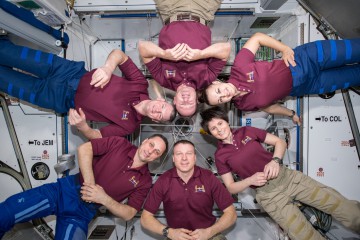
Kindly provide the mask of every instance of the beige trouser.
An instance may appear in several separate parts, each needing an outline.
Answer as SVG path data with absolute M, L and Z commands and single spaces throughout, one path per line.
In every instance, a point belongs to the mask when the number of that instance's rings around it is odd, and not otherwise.
M 346 227 L 360 234 L 360 202 L 349 200 L 333 189 L 324 185 L 305 175 L 300 172 L 292 170 L 282 167 L 278 177 L 270 181 L 265 185 L 257 189 L 256 198 L 258 202 L 264 209 L 289 235 L 292 240 L 324 239 L 312 226 L 302 213 L 297 206 L 292 203 L 293 200 L 297 200 L 329 214 Z
M 227 240 L 227 239 L 224 235 L 219 233 L 220 234 L 218 234 L 214 236 L 207 240 Z M 170 238 L 166 238 L 163 240 L 170 240 Z
M 207 21 L 211 21 L 214 19 L 214 15 L 217 10 L 220 6 L 222 0 L 155 0 L 156 5 L 159 13 L 163 21 L 164 21 L 174 15 L 186 13 L 190 13 L 199 17 Z

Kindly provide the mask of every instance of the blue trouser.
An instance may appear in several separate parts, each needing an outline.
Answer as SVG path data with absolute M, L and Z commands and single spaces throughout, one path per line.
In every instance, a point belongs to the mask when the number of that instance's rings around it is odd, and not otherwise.
M 54 110 L 59 113 L 66 113 L 70 108 L 74 107 L 74 96 L 80 79 L 87 72 L 84 68 L 84 62 L 77 62 L 64 59 L 51 54 L 12 44 L 9 40 L 0 39 L 0 90 L 10 95 L 40 107 Z M 25 71 L 36 76 L 21 73 L 12 69 L 13 67 Z
M 57 183 L 46 184 L 36 188 L 28 190 L 24 192 L 13 195 L 0 204 L 0 238 L 17 223 L 26 222 L 36 218 L 41 218 L 50 215 L 57 215 L 55 240 L 74 239 L 87 239 L 88 224 L 96 213 L 98 205 L 87 203 L 81 200 L 79 190 L 80 192 L 79 175 L 73 175 L 65 178 L 58 179 Z
M 360 39 L 350 39 L 348 40 L 325 40 L 308 43 L 295 48 L 294 50 L 295 54 L 296 67 L 290 67 L 293 79 L 293 88 L 290 94 L 292 96 L 302 96 L 308 94 L 321 94 L 331 92 L 340 89 L 344 89 L 356 86 L 360 86 Z

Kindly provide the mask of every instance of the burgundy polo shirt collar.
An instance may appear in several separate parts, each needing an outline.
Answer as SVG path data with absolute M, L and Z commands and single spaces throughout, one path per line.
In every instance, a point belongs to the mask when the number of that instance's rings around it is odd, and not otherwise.
M 249 93 L 254 91 L 249 88 L 241 85 L 241 82 L 237 81 L 236 79 L 230 78 L 228 81 L 228 83 L 232 83 L 236 88 L 239 91 L 243 92 L 247 92 Z M 245 95 L 240 95 L 232 99 L 232 100 L 237 101 L 242 99 L 248 94 L 243 94 Z
M 135 113 L 136 111 L 136 117 L 138 121 L 141 121 L 144 116 L 138 113 L 135 108 L 134 106 L 145 100 L 150 100 L 149 96 L 147 95 L 149 94 L 140 93 L 139 96 L 139 100 L 134 101 L 131 103 L 129 103 L 133 109 Z
M 235 135 L 236 135 L 236 131 L 241 128 L 237 128 L 239 129 L 231 129 L 231 131 L 233 135 L 233 144 L 223 143 L 222 141 L 218 141 L 218 150 L 225 147 L 231 145 L 229 146 L 236 144 Z
M 198 166 L 194 166 L 194 172 L 191 178 L 192 180 L 192 178 L 196 178 L 199 177 L 201 172 L 200 173 L 200 168 Z M 171 177 L 174 178 L 180 178 L 177 173 L 176 168 L 177 167 L 173 167 L 170 171 L 171 171 Z
M 193 84 L 195 83 L 188 80 L 184 80 L 179 86 L 183 85 L 187 85 L 186 86 L 194 88 L 196 90 L 197 89 L 195 84 Z
M 137 147 L 133 146 L 131 150 L 129 151 L 127 156 L 128 156 L 129 167 L 130 166 L 131 166 L 133 162 L 133 160 L 137 150 Z M 149 170 L 148 169 L 148 165 L 146 164 L 142 166 L 137 168 L 129 168 L 133 171 L 137 171 L 141 173 L 142 175 L 146 174 Z

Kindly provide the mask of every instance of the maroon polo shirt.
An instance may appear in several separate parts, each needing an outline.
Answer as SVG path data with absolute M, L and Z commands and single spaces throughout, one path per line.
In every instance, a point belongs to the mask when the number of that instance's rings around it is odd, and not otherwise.
M 94 158 L 93 159 L 93 168 L 96 184 L 97 184 L 104 188 L 105 192 L 114 199 L 119 202 L 121 202 L 128 197 L 127 205 L 128 205 L 134 208 L 139 212 L 152 184 L 152 179 L 147 164 L 137 168 L 131 168 L 134 156 L 137 150 L 137 148 L 122 137 L 114 136 L 91 140 Z M 81 177 L 80 183 L 83 184 L 83 178 Z
M 221 175 L 231 172 L 235 173 L 242 179 L 244 179 L 251 176 L 257 172 L 263 172 L 265 165 L 271 161 L 273 154 L 265 150 L 261 143 L 263 143 L 266 137 L 267 132 L 265 130 L 252 127 L 242 127 L 233 131 L 233 144 L 225 144 L 219 141 L 217 150 L 215 153 L 215 161 L 218 172 Z
M 185 83 L 193 87 L 197 90 L 201 90 L 211 84 L 217 77 L 227 62 L 216 58 L 203 59 L 191 62 L 181 61 L 175 62 L 157 58 L 146 64 L 146 65 L 152 76 L 161 86 L 176 91 L 181 84 Z M 208 26 L 192 21 L 175 21 L 163 27 L 159 36 L 159 46 L 163 49 L 169 49 L 175 47 L 176 44 L 181 43 L 187 43 L 191 48 L 203 50 L 211 45 L 211 32 Z
M 275 60 L 271 62 L 265 61 L 255 61 L 255 56 L 251 51 L 246 48 L 242 48 L 235 59 L 228 82 L 232 83 L 240 91 L 249 92 L 246 94 L 232 99 L 232 100 L 237 108 L 242 110 L 251 111 L 257 110 L 268 106 L 272 104 L 276 101 L 282 99 L 290 94 L 292 87 L 292 77 L 290 68 L 286 66 L 283 60 Z
M 133 106 L 141 101 L 149 99 L 147 88 L 149 84 L 132 60 L 130 58 L 119 67 L 124 77 L 119 77 L 113 74 L 110 81 L 103 89 L 91 86 L 90 83 L 92 75 L 95 70 L 85 74 L 81 79 L 75 95 L 75 103 L 76 109 L 82 108 L 86 116 L 86 120 L 92 120 L 98 122 L 105 122 L 110 124 L 100 129 L 102 136 L 104 137 L 117 135 L 118 136 L 124 136 L 133 133 L 139 126 L 143 116 L 138 113 Z
M 169 170 L 159 177 L 159 178 L 155 183 L 144 205 L 144 209 L 154 214 L 158 211 L 159 207 L 162 201 L 168 226 L 172 228 L 183 228 L 191 230 L 210 227 L 215 223 L 216 218 L 212 213 L 214 201 L 221 211 L 232 205 L 233 200 L 230 194 L 222 184 L 213 174 L 211 171 L 195 166 L 195 170 L 193 175 L 186 184 L 178 175 L 175 167 Z

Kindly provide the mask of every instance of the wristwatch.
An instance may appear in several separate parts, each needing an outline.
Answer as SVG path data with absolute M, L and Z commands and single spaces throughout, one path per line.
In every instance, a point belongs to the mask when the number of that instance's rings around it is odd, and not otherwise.
M 166 237 L 168 237 L 169 232 L 169 228 L 167 225 L 162 231 L 162 235 Z
M 277 157 L 274 157 L 271 159 L 280 165 L 283 165 L 283 160 L 281 158 Z
M 297 113 L 293 110 L 291 110 L 292 113 L 290 117 L 293 118 L 296 114 Z

